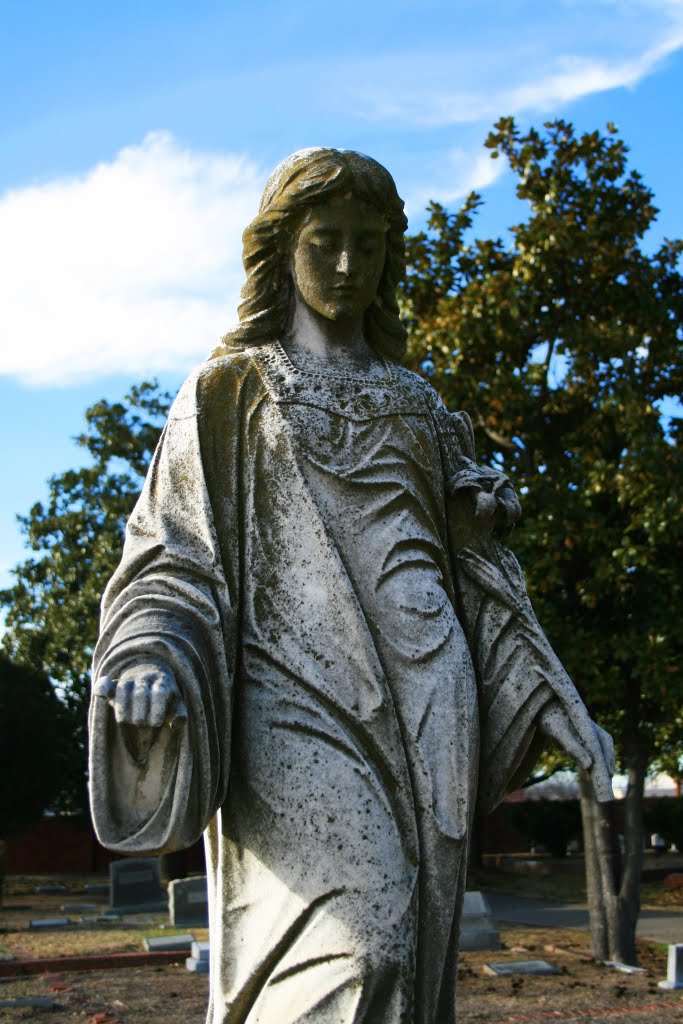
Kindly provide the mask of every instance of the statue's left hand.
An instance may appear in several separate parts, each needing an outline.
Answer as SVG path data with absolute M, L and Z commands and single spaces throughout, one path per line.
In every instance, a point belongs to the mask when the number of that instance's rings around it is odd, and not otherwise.
M 590 718 L 584 706 L 579 700 L 569 708 L 555 698 L 540 714 L 538 724 L 541 732 L 568 753 L 582 769 L 589 770 L 596 798 L 601 802 L 614 799 L 611 780 L 615 767 L 615 757 L 614 746 L 611 736 Z

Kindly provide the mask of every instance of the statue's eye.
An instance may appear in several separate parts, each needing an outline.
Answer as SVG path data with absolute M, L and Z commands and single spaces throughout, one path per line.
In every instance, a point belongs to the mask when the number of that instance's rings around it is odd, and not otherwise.
M 312 244 L 316 249 L 326 253 L 333 253 L 337 247 L 337 240 L 333 235 L 324 233 L 314 235 L 311 239 Z

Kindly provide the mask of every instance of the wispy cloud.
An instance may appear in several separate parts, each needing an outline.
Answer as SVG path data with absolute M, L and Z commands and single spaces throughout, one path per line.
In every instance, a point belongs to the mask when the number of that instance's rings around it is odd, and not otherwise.
M 576 17 L 570 30 L 570 23 L 537 20 L 533 37 L 526 22 L 523 27 L 528 36 L 485 41 L 474 39 L 466 51 L 403 54 L 395 59 L 385 57 L 375 74 L 370 66 L 356 76 L 363 80 L 363 90 L 355 95 L 358 113 L 375 122 L 399 121 L 408 126 L 427 128 L 488 122 L 502 114 L 546 113 L 587 96 L 613 89 L 633 87 L 658 69 L 668 56 L 683 48 L 683 3 L 679 0 L 603 0 L 589 3 L 579 1 L 562 5 L 575 10 Z
M 110 162 L 100 164 L 84 176 L 11 191 L 0 197 L 0 278 L 3 282 L 3 301 L 0 305 L 0 372 L 37 385 L 60 384 L 124 369 L 131 374 L 183 369 L 203 356 L 234 319 L 241 279 L 241 232 L 255 213 L 264 176 L 249 160 L 238 156 L 198 153 L 182 149 L 168 133 L 152 133 L 139 145 L 125 148 Z
M 496 181 L 507 170 L 505 161 L 492 159 L 488 151 L 479 150 L 472 152 L 459 148 L 455 148 L 446 154 L 438 176 L 432 176 L 428 186 L 423 183 L 407 192 L 405 198 L 407 215 L 411 219 L 422 213 L 429 202 L 434 200 L 446 205 L 457 203 L 473 191 L 481 192 Z

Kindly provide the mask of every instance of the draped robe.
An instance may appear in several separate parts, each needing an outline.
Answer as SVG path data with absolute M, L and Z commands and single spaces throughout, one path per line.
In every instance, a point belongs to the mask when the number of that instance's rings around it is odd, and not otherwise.
M 160 659 L 172 669 L 188 711 L 187 722 L 164 726 L 145 768 L 133 764 L 106 701 L 95 695 L 91 707 L 91 801 L 97 833 L 104 845 L 126 854 L 182 849 L 205 833 L 209 887 L 211 954 L 210 1024 L 372 1023 L 446 1024 L 454 1020 L 457 944 L 468 831 L 478 790 L 483 808 L 495 805 L 533 754 L 536 717 L 556 692 L 572 688 L 534 619 L 514 556 L 493 541 L 487 553 L 453 549 L 453 502 L 464 490 L 492 490 L 501 474 L 476 466 L 469 418 L 448 413 L 431 386 L 410 371 L 388 362 L 367 376 L 296 369 L 277 342 L 208 361 L 187 380 L 174 404 L 127 532 L 122 562 L 105 593 L 93 677 L 116 677 L 130 662 Z

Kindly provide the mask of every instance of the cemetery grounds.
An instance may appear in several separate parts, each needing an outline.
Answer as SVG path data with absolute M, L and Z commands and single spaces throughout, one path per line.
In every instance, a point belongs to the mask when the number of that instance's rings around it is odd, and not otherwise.
M 136 915 L 113 922 L 76 922 L 67 927 L 43 931 L 30 930 L 31 919 L 63 916 L 62 903 L 98 900 L 92 893 L 84 894 L 83 883 L 103 878 L 42 878 L 13 876 L 6 880 L 4 905 L 0 909 L 0 1021 L 42 1021 L 59 1024 L 204 1024 L 209 977 L 187 971 L 181 953 L 176 963 L 150 963 L 144 966 L 62 971 L 55 968 L 54 958 L 79 957 L 85 965 L 88 957 L 143 952 L 143 938 L 189 931 L 199 940 L 209 937 L 206 928 L 171 929 L 166 914 Z M 588 934 L 582 931 L 518 927 L 500 930 L 504 948 L 497 952 L 462 953 L 459 966 L 458 1024 L 541 1024 L 545 1022 L 619 1022 L 623 1024 L 683 1024 L 683 992 L 658 989 L 657 982 L 666 976 L 666 946 L 640 940 L 639 946 L 640 965 L 646 973 L 625 975 L 592 960 L 588 954 Z M 491 977 L 484 972 L 484 965 L 491 962 L 545 959 L 561 971 L 552 977 L 519 976 Z M 20 962 L 41 959 L 48 965 L 35 974 L 17 977 Z M 36 894 L 35 886 L 52 882 L 67 885 L 67 893 Z M 43 1000 L 46 1005 L 2 1007 L 2 1002 L 23 999 Z M 106 894 L 98 896 L 103 911 L 107 904 Z

